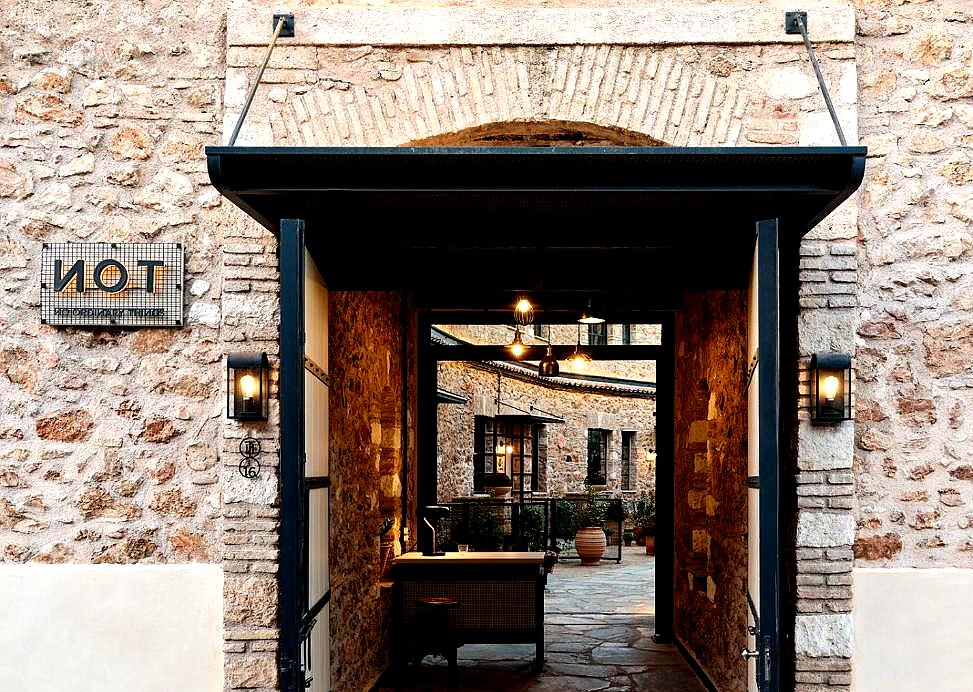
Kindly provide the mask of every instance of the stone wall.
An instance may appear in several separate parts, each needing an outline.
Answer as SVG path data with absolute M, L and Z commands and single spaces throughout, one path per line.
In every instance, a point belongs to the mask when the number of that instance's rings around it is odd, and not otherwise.
M 969 363 L 973 357 L 971 226 L 973 219 L 973 12 L 968 3 L 956 0 L 898 4 L 865 0 L 858 2 L 858 58 L 861 74 L 861 131 L 871 153 L 861 206 L 858 288 L 861 306 L 856 359 L 857 383 L 855 481 L 857 531 L 854 549 L 857 562 L 861 566 L 973 567 L 973 458 L 970 453 L 973 401 Z
M 0 43 L 0 201 L 4 222 L 0 237 L 0 523 L 2 561 L 109 563 L 215 561 L 221 560 L 220 432 L 223 416 L 223 344 L 221 248 L 239 228 L 239 215 L 226 215 L 219 195 L 208 186 L 202 148 L 220 140 L 225 38 L 220 21 L 197 21 L 198 13 L 221 15 L 221 3 L 176 2 L 161 12 L 139 3 L 118 2 L 107 12 L 93 12 L 86 3 L 7 3 Z M 179 329 L 110 330 L 58 328 L 40 325 L 38 275 L 42 243 L 67 241 L 182 242 L 186 253 L 186 326 Z
M 719 690 L 733 692 L 747 690 L 738 652 L 746 646 L 747 609 L 745 595 L 747 588 L 747 424 L 746 293 L 725 291 L 687 295 L 676 319 L 675 498 L 675 633 L 702 665 Z
M 401 464 L 402 419 L 401 298 L 398 293 L 330 293 L 329 312 L 333 327 L 329 339 L 330 386 L 331 534 L 331 665 L 332 689 L 339 692 L 369 688 L 388 660 L 388 616 L 391 603 L 390 593 L 380 587 L 379 556 L 380 526 L 383 512 L 393 512 L 399 501 L 393 490 L 400 488 L 396 480 Z
M 621 431 L 635 431 L 632 495 L 655 484 L 655 407 L 654 394 L 634 396 L 595 390 L 595 385 L 556 386 L 533 376 L 515 376 L 515 371 L 504 369 L 501 380 L 501 401 L 518 409 L 529 410 L 531 406 L 564 419 L 565 423 L 546 424 L 546 465 L 539 467 L 539 475 L 545 481 L 538 489 L 552 495 L 583 491 L 587 470 L 587 432 L 589 428 L 609 429 L 608 490 L 620 490 Z M 439 419 L 438 492 L 442 501 L 469 494 L 472 488 L 474 415 L 495 415 L 497 386 L 496 369 L 486 365 L 458 362 L 440 362 L 438 376 L 439 386 L 467 398 L 467 404 L 440 404 L 438 408 Z M 515 409 L 503 406 L 502 414 L 519 413 Z

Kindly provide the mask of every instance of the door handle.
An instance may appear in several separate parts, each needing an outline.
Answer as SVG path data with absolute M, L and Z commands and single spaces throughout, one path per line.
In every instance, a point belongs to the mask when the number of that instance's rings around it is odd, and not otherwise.
M 757 658 L 760 656 L 760 652 L 756 650 L 752 651 L 744 647 L 741 651 L 740 655 L 743 660 L 746 661 L 753 658 Z

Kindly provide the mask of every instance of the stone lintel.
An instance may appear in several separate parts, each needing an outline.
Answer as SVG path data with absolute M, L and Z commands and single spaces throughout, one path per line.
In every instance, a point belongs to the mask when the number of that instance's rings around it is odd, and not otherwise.
M 802 43 L 801 36 L 784 33 L 784 12 L 793 9 L 793 3 L 775 0 L 757 5 L 742 2 L 709 4 L 687 3 L 605 7 L 500 7 L 483 5 L 459 7 L 361 7 L 337 6 L 295 9 L 296 37 L 279 39 L 278 45 L 348 46 L 367 45 L 392 46 L 493 45 L 574 45 L 619 44 L 632 45 L 735 44 L 740 45 Z M 850 3 L 819 3 L 812 0 L 801 6 L 808 11 L 810 36 L 814 42 L 851 43 L 855 38 L 855 11 Z M 272 33 L 271 7 L 237 7 L 228 12 L 228 46 L 266 46 Z

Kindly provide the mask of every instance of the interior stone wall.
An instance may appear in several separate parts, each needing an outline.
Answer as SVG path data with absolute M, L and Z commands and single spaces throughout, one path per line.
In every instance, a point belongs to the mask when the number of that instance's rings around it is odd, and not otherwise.
M 587 432 L 589 428 L 610 429 L 607 490 L 620 490 L 621 430 L 635 430 L 634 465 L 635 489 L 625 494 L 634 496 L 638 491 L 655 486 L 655 394 L 632 396 L 613 394 L 606 385 L 598 392 L 595 386 L 555 387 L 533 378 L 515 378 L 505 371 L 501 380 L 501 401 L 527 411 L 531 405 L 566 421 L 562 424 L 546 424 L 546 464 L 544 468 L 545 485 L 539 489 L 553 496 L 571 492 L 583 492 L 587 470 Z M 456 496 L 466 496 L 471 493 L 474 415 L 495 415 L 497 382 L 495 369 L 464 362 L 442 362 L 439 366 L 439 386 L 467 398 L 467 404 L 439 404 L 439 439 L 438 490 L 440 499 L 449 500 Z M 515 409 L 504 406 L 501 413 L 519 413 Z
M 746 292 L 718 291 L 687 295 L 676 318 L 675 464 L 675 632 L 722 692 L 741 692 L 747 688 L 738 654 L 746 645 L 747 608 L 745 597 L 747 589 L 747 425 Z
M 397 293 L 357 292 L 330 292 L 329 297 L 330 332 L 329 336 L 331 513 L 331 678 L 334 692 L 355 691 L 371 686 L 387 661 L 390 591 L 381 589 L 379 563 L 382 513 L 395 510 L 398 475 L 401 471 L 401 425 L 402 360 L 401 295 Z

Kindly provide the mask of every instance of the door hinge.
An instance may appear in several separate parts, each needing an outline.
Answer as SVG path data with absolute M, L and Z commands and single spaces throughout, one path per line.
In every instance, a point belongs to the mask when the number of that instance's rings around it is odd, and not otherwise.
M 280 690 L 290 692 L 294 689 L 294 684 L 296 669 L 296 662 L 282 656 L 280 664 Z
M 745 391 L 748 390 L 752 382 L 753 376 L 759 363 L 759 350 L 756 350 L 753 355 L 747 369 L 747 381 Z
M 770 636 L 761 636 L 758 641 L 760 642 L 760 658 L 758 663 L 763 669 L 763 683 L 762 692 L 768 692 L 772 689 L 771 670 L 771 663 L 772 641 Z

